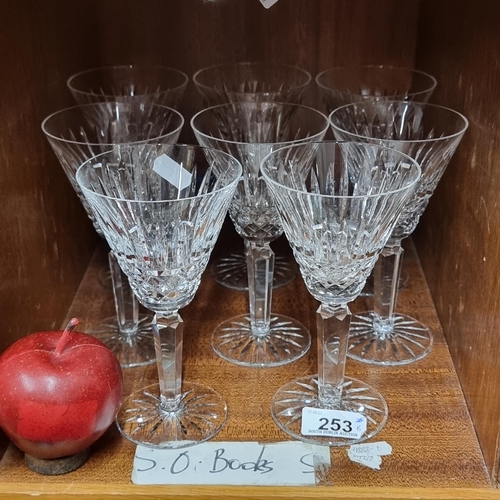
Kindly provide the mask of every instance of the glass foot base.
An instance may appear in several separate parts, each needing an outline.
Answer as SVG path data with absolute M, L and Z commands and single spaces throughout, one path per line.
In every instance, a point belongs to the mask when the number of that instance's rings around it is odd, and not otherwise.
M 285 365 L 298 359 L 308 351 L 311 343 L 311 338 L 309 332 L 302 324 L 291 318 L 280 315 L 272 315 L 269 332 L 264 336 L 255 336 L 251 330 L 250 317 L 246 315 L 241 315 L 229 319 L 218 325 L 212 336 L 212 346 L 217 354 L 228 361 L 239 365 L 253 367 L 269 367 Z
M 433 344 L 433 335 L 425 325 L 410 317 L 396 314 L 394 320 L 394 328 L 389 332 L 381 335 L 374 330 L 373 325 L 374 312 L 369 311 L 354 315 L 351 322 L 349 337 L 349 346 L 347 355 L 351 358 L 362 362 L 377 365 L 394 366 L 408 364 L 421 359 L 429 353 Z
M 362 442 L 373 437 L 384 427 L 388 416 L 388 407 L 382 395 L 372 387 L 359 380 L 345 377 L 344 381 L 342 400 L 337 410 L 361 413 L 367 418 L 367 430 L 361 438 L 355 439 L 350 439 L 343 437 L 321 436 L 305 436 L 301 434 L 302 408 L 307 407 L 323 408 L 318 400 L 318 382 L 317 375 L 311 375 L 298 378 L 282 386 L 274 395 L 271 406 L 271 414 L 278 427 L 295 439 L 309 443 L 330 446 L 343 446 Z
M 143 314 L 139 314 L 139 327 L 138 332 L 128 335 L 119 332 L 116 316 L 107 318 L 97 325 L 91 324 L 83 331 L 97 338 L 107 345 L 116 356 L 119 361 L 122 368 L 128 368 L 149 365 L 156 361 L 151 323 L 153 318 L 151 315 Z
M 224 286 L 233 289 L 241 291 L 248 291 L 248 285 L 247 266 L 245 254 L 233 253 L 221 257 L 213 262 L 210 269 L 215 281 Z M 297 275 L 297 268 L 293 258 L 285 256 L 275 255 L 275 260 L 273 280 L 273 288 L 277 288 L 285 285 L 292 281 Z
M 106 269 L 101 270 L 99 274 L 98 275 L 98 280 L 99 282 L 102 287 L 108 290 L 113 290 L 112 273 L 108 266 Z
M 373 296 L 374 292 L 374 281 L 373 283 L 374 277 L 372 272 L 367 280 L 365 285 L 359 296 L 362 297 L 369 297 Z M 398 287 L 398 291 L 402 290 L 408 285 L 409 281 L 409 273 L 403 269 L 400 274 Z
M 183 382 L 182 387 L 183 392 L 176 408 L 168 410 L 161 408 L 158 384 L 154 384 L 124 397 L 121 408 L 116 419 L 117 426 L 122 434 L 131 441 L 137 444 L 154 448 L 182 448 L 198 444 L 211 438 L 219 432 L 226 422 L 227 418 L 227 406 L 219 394 L 209 387 L 194 383 Z

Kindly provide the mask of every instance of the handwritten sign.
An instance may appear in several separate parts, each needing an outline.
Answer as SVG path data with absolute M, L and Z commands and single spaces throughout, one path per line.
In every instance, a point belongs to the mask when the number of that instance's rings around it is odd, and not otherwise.
M 314 485 L 316 481 L 316 469 L 330 466 L 330 451 L 328 447 L 317 446 L 299 442 L 285 442 L 266 444 L 254 442 L 207 442 L 192 447 L 174 450 L 164 449 L 155 449 L 137 446 L 133 465 L 132 480 L 133 484 L 189 484 L 193 485 L 208 484 L 231 485 Z
M 382 462 L 382 456 L 389 455 L 392 453 L 392 448 L 386 441 L 380 441 L 380 442 L 357 444 L 359 445 L 352 445 L 348 450 L 348 455 L 351 461 L 361 464 L 376 470 L 380 470 Z

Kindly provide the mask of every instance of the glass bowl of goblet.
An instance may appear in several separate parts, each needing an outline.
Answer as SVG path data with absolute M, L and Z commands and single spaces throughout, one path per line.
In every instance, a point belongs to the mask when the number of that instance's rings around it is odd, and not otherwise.
M 437 81 L 434 76 L 419 70 L 404 67 L 383 65 L 363 65 L 359 66 L 347 66 L 330 68 L 316 75 L 316 81 L 323 103 L 328 113 L 341 106 L 353 103 L 390 100 L 405 100 L 419 102 L 428 102 L 437 85 Z M 368 279 L 360 296 L 371 297 L 374 293 L 374 278 L 373 273 Z M 401 269 L 398 281 L 398 289 L 404 289 L 409 282 L 409 274 L 405 269 Z
M 214 65 L 200 69 L 193 75 L 193 82 L 206 108 L 229 103 L 248 102 L 283 102 L 295 104 L 300 104 L 306 96 L 312 78 L 309 72 L 299 67 L 276 63 L 254 62 L 239 62 Z M 225 254 L 214 260 L 210 268 L 213 277 L 220 284 L 232 289 L 244 291 L 248 290 L 248 281 L 246 259 L 245 255 L 249 246 L 245 246 L 244 251 Z M 275 254 L 275 269 L 272 285 L 274 289 L 285 285 L 295 278 L 297 271 L 295 263 L 286 254 L 279 253 Z M 224 115 L 220 113 L 221 127 L 226 126 L 227 122 Z
M 232 102 L 246 102 L 271 101 L 295 103 L 301 104 L 312 78 L 309 72 L 300 67 L 288 65 L 262 62 L 237 62 L 210 66 L 198 70 L 193 76 L 193 81 L 206 107 Z
M 431 75 L 425 72 L 414 69 L 395 66 L 373 65 L 366 65 L 362 66 L 349 66 L 330 68 L 316 75 L 316 83 L 320 91 L 323 102 L 327 109 L 328 113 L 343 105 L 357 102 L 377 100 L 408 100 L 420 102 L 427 102 L 431 96 L 437 85 L 437 80 Z
M 137 143 L 173 143 L 177 141 L 184 122 L 182 115 L 173 109 L 159 105 L 137 102 L 120 102 L 110 101 L 75 106 L 58 111 L 48 116 L 42 123 L 42 129 L 70 182 L 92 221 L 98 233 L 103 236 L 90 208 L 75 179 L 76 170 L 85 161 L 99 153 Z M 86 323 L 85 331 L 99 338 L 112 350 L 124 368 L 140 366 L 154 362 L 155 356 L 150 340 L 152 315 L 148 312 L 140 312 L 138 303 L 112 252 L 108 254 L 110 280 L 112 287 L 116 316 L 101 319 L 91 318 Z
M 189 78 L 181 71 L 170 67 L 138 64 L 134 65 L 108 66 L 89 69 L 76 73 L 68 78 L 67 85 L 76 102 L 80 104 L 111 101 L 116 102 L 125 102 L 138 101 L 151 104 L 159 104 L 177 109 L 184 94 Z

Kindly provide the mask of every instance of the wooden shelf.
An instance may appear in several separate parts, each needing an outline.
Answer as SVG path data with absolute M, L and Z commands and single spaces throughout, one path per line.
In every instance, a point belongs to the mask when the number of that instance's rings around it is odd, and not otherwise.
M 0 498 L 56 497 L 61 499 L 90 496 L 101 498 L 246 498 L 250 499 L 287 498 L 434 498 L 438 499 L 485 498 L 500 498 L 500 492 L 493 489 L 450 355 L 414 247 L 409 243 L 403 266 L 410 275 L 409 285 L 400 293 L 398 310 L 409 314 L 431 327 L 435 335 L 435 344 L 430 354 L 419 362 L 398 368 L 379 368 L 348 360 L 346 374 L 366 381 L 378 389 L 386 398 L 390 411 L 387 424 L 374 440 L 386 440 L 393 448 L 392 456 L 384 457 L 381 471 L 375 471 L 349 461 L 345 448 L 331 448 L 332 467 L 317 487 L 201 487 L 139 486 L 131 484 L 131 472 L 135 446 L 120 435 L 114 426 L 95 444 L 90 460 L 77 471 L 61 476 L 41 476 L 27 469 L 20 451 L 10 444 L 0 463 Z M 250 441 L 273 442 L 288 440 L 287 436 L 274 425 L 269 410 L 270 400 L 276 389 L 289 379 L 316 371 L 316 344 L 314 340 L 310 352 L 300 360 L 288 366 L 270 369 L 251 369 L 230 364 L 218 357 L 210 347 L 210 336 L 214 327 L 225 318 L 247 311 L 247 297 L 245 293 L 227 289 L 217 284 L 207 269 L 196 297 L 181 313 L 185 323 L 184 360 L 184 379 L 207 383 L 226 397 L 229 410 L 228 423 L 215 440 L 222 441 Z M 113 315 L 112 293 L 101 285 L 98 278 L 107 263 L 105 246 L 100 246 L 96 252 L 68 314 L 84 320 Z M 315 334 L 315 312 L 318 305 L 307 292 L 301 278 L 297 277 L 293 282 L 274 291 L 273 310 L 297 318 Z M 125 370 L 126 390 L 156 377 L 155 366 L 145 369 Z M 360 298 L 352 306 L 353 312 L 370 308 L 370 300 Z M 214 255 L 228 249 L 227 245 L 218 244 Z M 286 244 L 274 247 L 287 252 Z

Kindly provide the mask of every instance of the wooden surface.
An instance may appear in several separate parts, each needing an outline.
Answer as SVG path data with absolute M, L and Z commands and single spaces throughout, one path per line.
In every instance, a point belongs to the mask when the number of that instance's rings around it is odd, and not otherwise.
M 381 471 L 375 471 L 349 461 L 345 448 L 331 449 L 332 467 L 317 487 L 269 489 L 265 488 L 222 488 L 228 498 L 269 498 L 271 491 L 280 498 L 292 493 L 300 498 L 414 498 L 415 492 L 422 498 L 493 498 L 490 482 L 446 344 L 418 261 L 410 248 L 403 267 L 410 273 L 410 284 L 401 294 L 399 310 L 411 314 L 432 328 L 436 336 L 435 345 L 428 357 L 414 364 L 396 368 L 375 368 L 348 359 L 347 374 L 364 380 L 376 387 L 386 398 L 390 411 L 387 425 L 374 440 L 386 440 L 393 448 L 392 456 L 384 457 Z M 183 366 L 185 379 L 209 384 L 226 398 L 229 410 L 228 422 L 216 439 L 222 441 L 251 441 L 274 442 L 289 439 L 273 423 L 269 409 L 270 399 L 278 387 L 295 376 L 316 372 L 315 341 L 308 354 L 298 361 L 285 367 L 269 369 L 254 369 L 233 365 L 219 358 L 210 347 L 211 330 L 222 320 L 248 310 L 246 293 L 229 290 L 217 284 L 207 269 L 194 301 L 181 312 L 185 325 Z M 130 481 L 134 447 L 113 427 L 94 446 L 91 458 L 81 469 L 63 476 L 45 477 L 35 474 L 24 465 L 22 453 L 11 445 L 0 463 L 0 498 L 5 498 L 17 488 L 24 492 L 33 491 L 48 495 L 58 492 L 69 495 L 99 493 L 99 497 L 113 494 L 176 497 L 198 495 L 202 498 L 222 497 L 220 488 L 134 486 Z M 111 294 L 101 286 L 97 278 L 100 270 L 106 265 L 105 252 L 101 249 L 96 255 L 68 315 L 78 317 L 84 321 L 96 320 L 110 314 L 112 310 Z M 297 278 L 274 293 L 273 310 L 295 317 L 315 333 L 315 311 L 318 305 L 306 291 L 301 278 Z M 126 370 L 126 391 L 156 377 L 155 366 L 146 369 Z M 227 250 L 229 241 L 240 242 L 226 225 L 225 235 L 219 242 L 215 253 Z M 353 311 L 369 307 L 369 300 L 353 303 Z M 478 496 L 467 496 L 467 489 L 473 489 Z M 284 251 L 288 248 L 283 244 L 276 249 Z
M 0 18 L 0 63 L 2 67 L 0 82 L 0 193 L 1 200 L 0 221 L 0 309 L 2 317 L 2 334 L 0 338 L 0 351 L 22 336 L 35 331 L 57 328 L 65 315 L 93 253 L 97 238 L 93 238 L 94 230 L 40 128 L 42 120 L 49 114 L 71 104 L 71 98 L 65 86 L 67 75 L 81 66 L 91 63 L 94 41 L 85 35 L 87 29 L 91 29 L 93 14 L 84 1 L 66 2 L 37 2 L 23 0 L 3 2 Z M 82 9 L 78 20 L 71 14 L 76 9 Z
M 215 64 L 243 61 L 262 61 L 301 66 L 310 72 L 313 78 L 321 71 L 330 67 L 352 64 L 384 64 L 410 67 L 414 65 L 418 1 L 408 2 L 403 10 L 398 0 L 307 0 L 281 0 L 270 9 L 264 9 L 259 0 L 217 0 L 213 1 L 193 0 L 107 0 L 98 3 L 99 41 L 101 64 L 124 64 L 144 62 L 173 66 L 183 71 L 191 77 L 198 69 Z M 201 101 L 191 81 L 188 86 L 181 110 L 187 120 L 201 108 Z M 316 87 L 313 81 L 306 102 L 313 105 L 317 102 Z M 180 136 L 186 142 L 196 141 L 188 126 Z
M 418 43 L 418 66 L 436 75 L 438 86 L 432 101 L 463 112 L 470 120 L 470 127 L 437 189 L 416 233 L 416 242 L 425 272 L 471 413 L 488 468 L 498 483 L 500 416 L 500 282 L 499 278 L 500 260 L 500 174 L 499 170 L 500 138 L 497 113 L 500 108 L 500 3 L 496 1 L 430 1 L 422 1 Z

